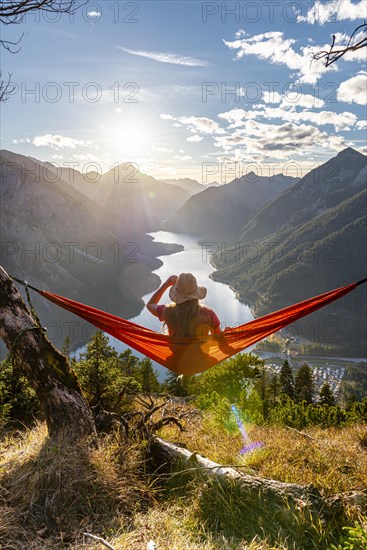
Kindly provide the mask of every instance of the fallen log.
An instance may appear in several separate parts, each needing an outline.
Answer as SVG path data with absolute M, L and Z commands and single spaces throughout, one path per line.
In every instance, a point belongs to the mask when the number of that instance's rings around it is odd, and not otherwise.
M 328 515 L 333 513 L 333 506 L 329 506 L 328 500 L 323 498 L 318 489 L 312 485 L 301 485 L 293 483 L 287 483 L 243 473 L 234 467 L 221 465 L 193 452 L 155 436 L 153 444 L 153 451 L 159 462 L 168 464 L 177 463 L 184 465 L 183 472 L 196 472 L 205 478 L 227 483 L 234 486 L 241 491 L 246 498 L 284 506 L 285 501 L 294 504 L 296 508 L 309 508 L 318 513 L 322 512 Z

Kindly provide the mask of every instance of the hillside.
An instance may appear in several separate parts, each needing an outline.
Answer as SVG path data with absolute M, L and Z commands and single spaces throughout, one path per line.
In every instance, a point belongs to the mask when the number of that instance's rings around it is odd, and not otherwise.
M 266 205 L 244 226 L 242 234 L 239 240 L 243 242 L 250 242 L 277 232 L 282 227 L 289 227 L 290 231 L 334 207 L 346 199 L 350 198 L 354 193 L 366 188 L 367 169 L 365 156 L 351 148 L 347 148 L 322 165 L 310 171 L 295 185 L 277 197 L 273 201 Z
M 85 196 L 122 218 L 127 215 L 129 228 L 133 232 L 140 233 L 159 229 L 162 221 L 175 213 L 186 201 L 190 197 L 190 193 L 178 185 L 165 183 L 139 171 L 136 164 L 126 162 L 115 167 L 103 174 L 98 174 L 94 172 L 83 174 L 77 170 L 69 168 L 53 168 L 57 173 L 61 174 L 63 179 Z
M 127 208 L 122 209 L 119 216 L 79 192 L 71 185 L 45 168 L 44 164 L 33 159 L 2 150 L 0 157 L 1 163 L 1 264 L 10 274 L 29 281 L 33 286 L 40 287 L 124 316 L 130 316 L 138 313 L 142 305 L 141 296 L 154 287 L 155 280 L 151 275 L 151 270 L 156 268 L 162 263 L 156 257 L 171 248 L 153 243 L 151 237 L 134 228 L 132 212 Z M 51 338 L 61 346 L 67 334 L 75 341 L 85 340 L 84 323 L 67 313 L 54 308 L 36 296 L 35 302 L 43 322 L 49 325 Z
M 251 438 L 264 441 L 267 453 L 252 453 L 240 466 L 239 471 L 267 477 L 271 476 L 302 484 L 311 483 L 327 494 L 334 493 L 340 511 L 337 518 L 324 521 L 300 507 L 294 508 L 287 502 L 282 508 L 268 499 L 247 499 L 230 484 L 208 481 L 201 476 L 195 478 L 193 470 L 171 475 L 165 469 L 162 476 L 150 474 L 144 454 L 144 446 L 135 442 L 119 442 L 118 436 L 100 435 L 98 449 L 67 445 L 50 447 L 43 424 L 31 430 L 10 435 L 0 443 L 1 516 L 0 527 L 0 544 L 9 549 L 54 550 L 58 548 L 72 548 L 76 550 L 92 550 L 103 547 L 82 533 L 89 533 L 101 537 L 117 550 L 146 550 L 150 541 L 155 543 L 157 549 L 218 550 L 225 548 L 245 548 L 249 550 L 273 550 L 284 548 L 328 550 L 331 542 L 343 544 L 348 532 L 341 527 L 359 527 L 354 548 L 363 549 L 363 517 L 359 506 L 350 507 L 349 513 L 342 514 L 341 490 L 362 495 L 361 489 L 365 486 L 366 458 L 359 442 L 363 436 L 364 425 L 340 429 L 308 429 L 306 438 L 282 427 L 252 427 Z M 208 432 L 210 416 L 196 423 L 182 436 L 171 432 L 171 437 L 207 456 L 216 456 L 221 464 L 236 463 L 236 456 L 241 446 L 240 436 L 212 423 Z
M 242 229 L 257 210 L 288 188 L 294 185 L 299 180 L 295 178 L 285 177 L 280 174 L 273 177 L 259 176 L 252 172 L 219 187 L 211 187 L 191 197 L 175 215 L 167 220 L 166 229 L 212 239 L 233 240 L 240 234 Z
M 235 288 L 242 300 L 251 303 L 257 314 L 263 314 L 314 295 L 365 277 L 367 250 L 366 238 L 367 220 L 366 212 L 367 196 L 365 181 L 366 169 L 366 156 L 347 148 L 315 171 L 309 173 L 293 188 L 286 191 L 254 216 L 244 230 L 236 250 L 228 251 L 226 257 L 216 254 L 213 259 L 218 270 L 212 275 L 215 279 L 227 282 Z M 337 344 L 340 339 L 348 341 L 353 346 L 359 346 L 361 354 L 365 349 L 366 320 L 365 309 L 366 303 L 365 292 L 359 288 L 354 294 L 333 304 L 326 309 L 299 323 L 298 328 L 303 335 L 310 337 L 314 334 L 316 322 L 318 336 L 322 341 Z M 332 168 L 338 177 L 331 183 L 329 176 Z
M 197 181 L 189 178 L 180 178 L 176 179 L 160 179 L 159 181 L 163 183 L 171 185 L 175 185 L 181 188 L 191 196 L 200 192 L 204 190 L 205 186 L 201 184 Z

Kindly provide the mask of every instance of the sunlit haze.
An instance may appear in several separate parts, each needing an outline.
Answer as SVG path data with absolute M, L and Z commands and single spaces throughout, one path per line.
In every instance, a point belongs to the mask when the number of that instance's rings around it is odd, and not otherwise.
M 195 178 L 201 183 L 226 182 L 251 170 L 264 175 L 281 172 L 298 177 L 349 146 L 366 153 L 366 83 L 365 48 L 350 53 L 328 67 L 321 61 L 312 61 L 312 53 L 328 48 L 333 33 L 339 45 L 345 44 L 353 30 L 367 18 L 367 3 L 363 0 L 280 2 L 177 2 L 157 1 L 107 2 L 88 2 L 73 15 L 29 13 L 22 24 L 5 27 L 3 39 L 15 41 L 24 33 L 19 53 L 2 52 L 3 77 L 9 72 L 16 88 L 7 103 L 2 105 L 2 148 L 61 165 L 72 162 L 82 172 L 98 168 L 104 172 L 117 163 L 135 162 L 141 171 L 158 178 Z

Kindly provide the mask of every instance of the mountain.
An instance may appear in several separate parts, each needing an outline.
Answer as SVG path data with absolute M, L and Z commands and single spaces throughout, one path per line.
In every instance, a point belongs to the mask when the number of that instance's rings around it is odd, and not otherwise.
M 59 168 L 54 167 L 54 171 L 60 174 L 63 179 L 80 192 L 98 204 L 121 216 L 128 213 L 130 229 L 135 232 L 140 232 L 157 230 L 161 226 L 161 222 L 176 212 L 186 201 L 191 196 L 178 185 L 167 184 L 139 171 L 135 163 L 123 163 L 102 174 L 91 172 L 84 174 L 70 168 Z
M 197 181 L 189 178 L 180 178 L 178 179 L 160 179 L 159 181 L 163 183 L 171 185 L 175 185 L 181 188 L 189 194 L 190 196 L 198 193 L 203 190 L 205 186 L 201 184 Z
M 352 148 L 347 148 L 325 163 L 306 174 L 297 184 L 275 199 L 272 203 L 268 204 L 255 215 L 244 228 L 240 241 L 248 242 L 265 236 L 269 234 L 274 233 L 286 223 L 292 228 L 313 218 L 319 214 L 338 204 L 344 199 L 349 198 L 353 192 L 364 188 L 366 180 L 366 157 Z
M 209 184 L 201 184 L 196 180 L 188 178 L 183 178 L 179 179 L 164 179 L 158 180 L 164 183 L 178 186 L 188 193 L 191 196 L 200 192 L 207 188 L 220 185 L 216 182 Z
M 169 230 L 196 235 L 204 238 L 230 240 L 237 237 L 250 218 L 258 209 L 297 182 L 297 178 L 286 177 L 280 174 L 271 177 L 263 176 L 257 176 L 253 171 L 220 187 L 210 187 L 191 197 L 177 213 L 167 220 L 166 226 Z
M 155 280 L 150 271 L 162 264 L 156 257 L 168 251 L 165 247 L 152 242 L 151 237 L 134 230 L 133 213 L 127 208 L 122 208 L 119 215 L 101 206 L 78 191 L 71 185 L 59 177 L 42 162 L 7 151 L 0 151 L 1 243 L 1 265 L 12 275 L 29 281 L 33 286 L 40 287 L 124 316 L 130 316 L 138 313 L 142 305 L 141 296 L 154 287 Z M 82 340 L 80 323 L 72 315 L 57 309 L 35 295 L 35 301 L 43 322 L 51 324 L 54 333 L 59 336 L 61 346 L 68 328 L 77 326 L 79 336 L 75 336 L 74 342 Z
M 367 239 L 367 192 L 366 188 L 367 158 L 353 149 L 348 148 L 302 178 L 298 183 L 261 209 L 247 224 L 236 246 L 225 250 L 226 254 L 216 254 L 213 258 L 217 271 L 212 275 L 215 279 L 229 283 L 235 288 L 242 300 L 252 304 L 257 314 L 263 314 L 301 300 L 366 277 Z M 366 289 L 359 288 L 348 296 L 305 319 L 298 322 L 296 328 L 303 336 L 314 337 L 316 326 L 319 339 L 324 341 L 332 337 L 338 342 L 344 340 L 355 348 L 365 350 L 366 334 Z

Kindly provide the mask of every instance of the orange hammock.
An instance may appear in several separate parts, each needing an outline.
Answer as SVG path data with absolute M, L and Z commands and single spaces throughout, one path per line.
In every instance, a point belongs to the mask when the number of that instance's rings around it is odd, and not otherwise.
M 55 294 L 33 288 L 44 297 L 61 307 L 77 315 L 167 368 L 179 374 L 193 375 L 204 371 L 250 346 L 280 329 L 342 297 L 367 280 L 360 281 L 325 293 L 269 314 L 237 327 L 229 329 L 218 334 L 209 335 L 202 339 L 190 337 L 177 338 L 162 334 L 111 314 Z

